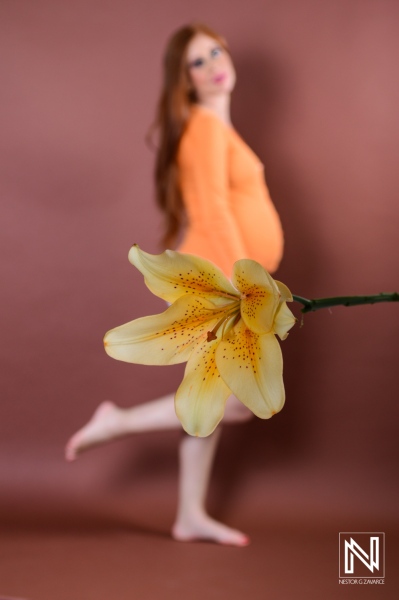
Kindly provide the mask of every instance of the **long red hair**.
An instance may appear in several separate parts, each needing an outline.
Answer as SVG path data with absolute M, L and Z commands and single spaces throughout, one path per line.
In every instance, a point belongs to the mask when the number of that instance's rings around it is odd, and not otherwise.
M 184 220 L 184 206 L 179 185 L 179 174 L 176 160 L 179 144 L 189 117 L 191 105 L 197 102 L 197 98 L 191 84 L 186 61 L 187 46 L 196 34 L 202 33 L 215 39 L 224 49 L 228 50 L 226 42 L 223 38 L 206 25 L 194 23 L 183 27 L 176 31 L 167 44 L 163 65 L 164 69 L 163 85 L 158 105 L 154 124 L 150 131 L 150 135 L 156 128 L 158 132 L 158 144 L 155 168 L 155 180 L 156 200 L 158 205 L 165 215 L 165 233 L 162 239 L 162 243 L 166 248 L 173 247 Z

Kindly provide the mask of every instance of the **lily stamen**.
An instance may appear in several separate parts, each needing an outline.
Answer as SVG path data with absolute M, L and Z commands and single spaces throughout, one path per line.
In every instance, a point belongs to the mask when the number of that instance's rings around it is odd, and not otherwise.
M 226 311 L 222 318 L 220 319 L 212 330 L 207 332 L 207 341 L 209 342 L 218 338 L 216 334 L 219 329 L 222 325 L 224 326 L 227 321 L 237 312 L 235 323 L 237 322 L 237 316 L 240 316 L 240 312 L 239 307 L 235 306 L 230 309 L 231 310 Z M 223 328 L 222 338 L 223 338 L 224 328 Z

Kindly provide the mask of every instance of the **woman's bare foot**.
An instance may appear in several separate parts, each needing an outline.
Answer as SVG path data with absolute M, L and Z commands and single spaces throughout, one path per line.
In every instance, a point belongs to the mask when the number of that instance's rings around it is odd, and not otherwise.
M 88 423 L 71 437 L 65 448 L 65 457 L 67 461 L 74 461 L 79 453 L 91 447 L 121 436 L 124 432 L 122 427 L 121 410 L 109 400 L 101 403 Z
M 187 518 L 178 518 L 172 529 L 172 536 L 175 540 L 180 541 L 209 540 L 224 545 L 229 545 L 242 547 L 247 546 L 250 542 L 249 537 L 240 531 L 233 529 L 213 519 L 206 514 L 202 514 Z

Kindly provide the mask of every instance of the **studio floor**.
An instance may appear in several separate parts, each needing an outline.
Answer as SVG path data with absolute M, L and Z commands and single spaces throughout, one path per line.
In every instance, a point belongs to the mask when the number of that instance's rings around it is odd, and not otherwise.
M 398 560 L 399 539 L 393 535 L 387 536 L 387 573 L 385 584 L 377 586 L 340 585 L 338 581 L 338 538 L 335 524 L 318 527 L 297 526 L 274 523 L 267 529 L 248 523 L 246 530 L 251 534 L 251 544 L 245 548 L 222 547 L 209 543 L 181 543 L 173 541 L 169 536 L 167 528 L 162 526 L 153 531 L 126 522 L 85 527 L 70 524 L 65 526 L 13 528 L 6 530 L 1 537 L 0 560 L 0 599 L 47 600 L 164 600 L 180 597 L 201 600 L 250 598 L 254 600 L 307 600 L 364 599 L 373 598 L 395 600 L 398 596 L 399 585 Z

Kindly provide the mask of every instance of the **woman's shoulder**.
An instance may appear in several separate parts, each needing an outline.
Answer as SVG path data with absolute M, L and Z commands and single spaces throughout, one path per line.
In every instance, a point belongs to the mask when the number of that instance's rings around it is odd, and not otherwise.
M 221 132 L 226 135 L 228 133 L 229 127 L 211 110 L 196 104 L 190 108 L 190 115 L 186 126 L 185 133 L 190 133 L 192 132 L 209 134 L 209 131 L 214 131 Z
M 180 145 L 180 150 L 192 148 L 197 151 L 202 147 L 217 146 L 226 144 L 229 133 L 228 126 L 214 113 L 210 110 L 194 104 L 190 111 L 190 115 L 183 134 Z

